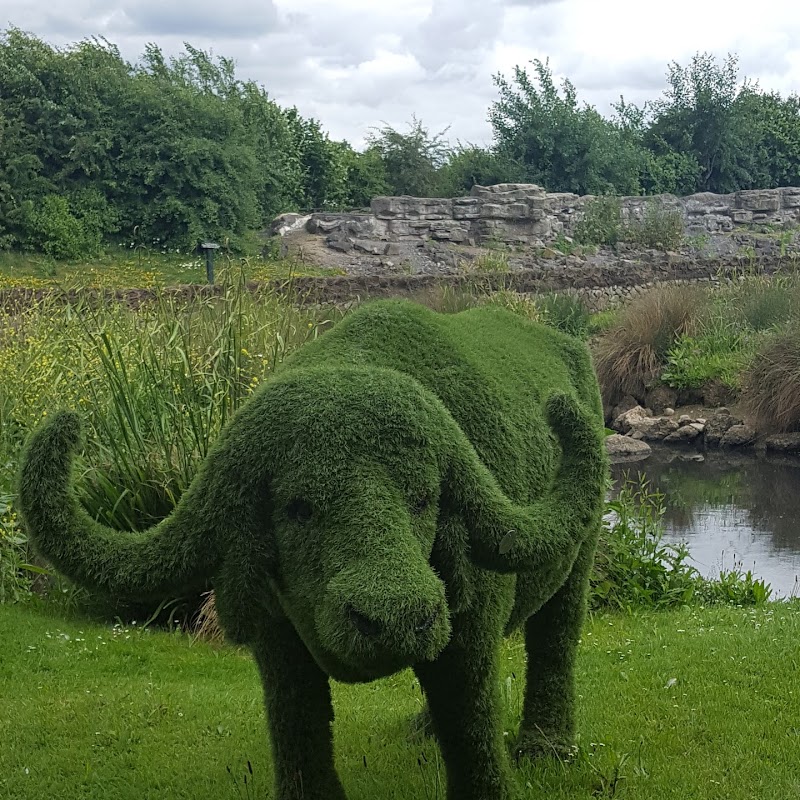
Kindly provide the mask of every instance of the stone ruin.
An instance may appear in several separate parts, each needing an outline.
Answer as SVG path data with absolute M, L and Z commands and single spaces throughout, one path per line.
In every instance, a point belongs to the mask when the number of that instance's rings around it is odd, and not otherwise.
M 272 235 L 286 236 L 302 231 L 323 237 L 327 247 L 342 253 L 359 253 L 376 256 L 400 256 L 411 246 L 421 246 L 428 242 L 476 247 L 499 243 L 513 246 L 544 247 L 561 236 L 571 237 L 589 202 L 595 198 L 567 193 L 549 193 L 535 184 L 501 184 L 487 187 L 474 186 L 469 196 L 455 198 L 375 197 L 368 213 L 316 213 L 307 215 L 285 214 L 274 221 L 271 230 Z M 683 218 L 686 236 L 714 236 L 762 226 L 778 229 L 800 226 L 800 188 L 780 188 L 767 190 L 751 190 L 722 195 L 702 193 L 680 198 L 672 195 L 621 197 L 623 221 L 643 220 L 649 204 L 656 202 L 665 212 L 677 210 Z

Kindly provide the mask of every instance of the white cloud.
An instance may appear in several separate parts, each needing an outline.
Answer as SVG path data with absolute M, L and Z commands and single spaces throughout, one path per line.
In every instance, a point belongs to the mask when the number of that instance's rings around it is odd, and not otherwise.
M 605 113 L 620 94 L 637 103 L 657 97 L 665 83 L 668 61 L 686 64 L 695 52 L 739 53 L 742 73 L 759 80 L 762 88 L 788 93 L 800 89 L 800 5 L 794 0 L 762 0 L 756 12 L 741 0 L 672 0 L 668 5 L 629 0 L 413 0 L 382 4 L 366 0 L 195 0 L 191 5 L 171 0 L 3 0 L 0 26 L 14 25 L 60 45 L 98 34 L 119 45 L 124 57 L 135 61 L 147 42 L 156 42 L 169 55 L 180 51 L 184 41 L 236 60 L 240 76 L 261 82 L 276 100 L 320 119 L 333 136 L 360 143 L 370 127 L 386 122 L 400 128 L 415 114 L 434 133 L 449 125 L 449 138 L 485 143 L 492 137 L 486 113 L 496 95 L 491 76 L 534 58 L 548 58 L 557 78 L 568 76 L 578 88 L 579 97 Z

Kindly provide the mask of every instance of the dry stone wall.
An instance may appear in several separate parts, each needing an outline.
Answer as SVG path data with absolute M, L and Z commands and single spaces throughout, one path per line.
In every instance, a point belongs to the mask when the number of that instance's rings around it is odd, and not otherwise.
M 534 184 L 501 184 L 487 187 L 474 186 L 469 197 L 452 198 L 377 197 L 373 199 L 369 213 L 320 213 L 308 215 L 282 215 L 273 224 L 272 233 L 286 235 L 300 230 L 325 236 L 327 245 L 335 250 L 381 256 L 397 255 L 404 244 L 436 242 L 478 246 L 490 241 L 513 245 L 544 246 L 561 235 L 572 236 L 592 197 L 565 193 L 549 193 Z M 800 187 L 744 191 L 724 195 L 702 193 L 680 198 L 673 195 L 621 198 L 623 218 L 630 221 L 643 219 L 649 203 L 657 202 L 664 210 L 677 210 L 683 217 L 686 234 L 690 236 L 723 234 L 757 225 L 770 226 L 778 229 L 800 225 Z

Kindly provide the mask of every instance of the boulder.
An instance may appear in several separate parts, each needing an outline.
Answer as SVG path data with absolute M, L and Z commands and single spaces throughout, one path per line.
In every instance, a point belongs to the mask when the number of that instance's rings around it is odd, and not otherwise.
M 616 420 L 620 416 L 631 409 L 635 408 L 639 405 L 636 399 L 630 395 L 625 395 L 610 412 L 609 418 L 612 420 Z
M 638 427 L 638 423 L 645 419 L 653 417 L 650 411 L 638 405 L 623 413 L 613 421 L 613 428 L 619 432 L 624 433 L 629 433 L 634 427 Z
M 663 441 L 666 443 L 688 443 L 696 440 L 704 432 L 704 426 L 697 423 L 691 423 L 681 427 L 677 430 L 667 436 Z
M 679 429 L 679 424 L 669 417 L 644 418 L 634 423 L 632 430 L 632 434 L 641 434 L 641 438 L 647 441 L 661 441 Z
M 304 229 L 312 218 L 312 215 L 303 215 L 290 212 L 282 214 L 275 218 L 270 225 L 269 234 L 273 236 L 283 236 L 296 231 Z
M 606 437 L 605 441 L 608 454 L 612 457 L 625 458 L 644 458 L 650 455 L 652 451 L 649 445 L 642 441 L 638 441 L 630 437 L 617 434 Z
M 720 446 L 724 448 L 729 448 L 742 447 L 753 444 L 757 436 L 757 432 L 751 425 L 744 424 L 730 426 L 724 434 L 720 442 Z
M 727 408 L 720 408 L 717 412 L 713 414 L 707 419 L 704 432 L 706 445 L 714 447 L 719 445 L 726 432 L 732 427 L 739 424 L 740 420 L 732 416 Z
M 645 398 L 645 403 L 646 407 L 652 410 L 655 415 L 661 415 L 665 414 L 667 408 L 674 408 L 677 402 L 678 396 L 677 391 L 667 386 L 661 385 L 654 388 L 648 392 Z
M 766 438 L 765 443 L 767 450 L 780 453 L 796 455 L 800 454 L 800 431 L 793 433 L 789 433 L 773 435 Z

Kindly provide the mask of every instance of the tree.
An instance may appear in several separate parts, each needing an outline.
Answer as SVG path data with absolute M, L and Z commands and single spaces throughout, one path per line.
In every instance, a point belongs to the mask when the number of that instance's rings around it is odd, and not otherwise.
M 423 197 L 435 196 L 438 188 L 438 171 L 447 159 L 448 147 L 444 137 L 446 130 L 432 136 L 419 120 L 414 117 L 409 124 L 409 132 L 404 134 L 385 124 L 382 128 L 372 130 L 367 137 L 368 149 L 377 153 L 383 162 L 386 179 L 390 193 L 396 195 L 409 195 Z
M 696 54 L 687 67 L 674 62 L 669 66 L 668 87 L 663 96 L 652 104 L 653 118 L 644 140 L 647 147 L 660 159 L 680 154 L 691 156 L 697 164 L 696 183 L 691 190 L 724 193 L 769 184 L 769 177 L 760 159 L 760 134 L 754 101 L 758 88 L 746 80 L 739 81 L 737 57 L 730 55 L 720 64 L 712 54 Z
M 524 180 L 524 169 L 518 164 L 512 163 L 501 155 L 492 150 L 484 149 L 474 145 L 459 145 L 448 153 L 447 162 L 440 168 L 438 177 L 439 193 L 446 197 L 467 195 L 474 185 L 491 185 L 508 182 L 519 182 Z
M 567 191 L 582 194 L 599 194 L 611 192 L 636 195 L 640 189 L 639 177 L 645 157 L 644 150 L 613 122 L 604 118 L 591 106 L 578 104 L 576 88 L 568 79 L 564 79 L 559 90 L 548 62 L 533 60 L 533 76 L 523 67 L 515 66 L 511 82 L 500 74 L 493 78 L 501 96 L 490 108 L 489 117 L 494 133 L 497 153 L 509 162 L 520 164 L 526 179 L 542 185 L 550 191 Z

